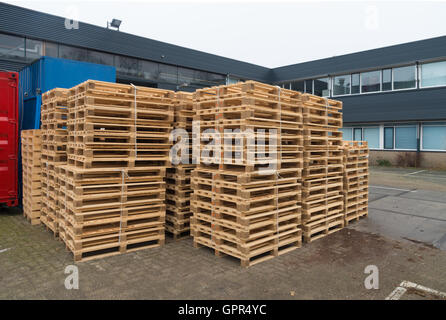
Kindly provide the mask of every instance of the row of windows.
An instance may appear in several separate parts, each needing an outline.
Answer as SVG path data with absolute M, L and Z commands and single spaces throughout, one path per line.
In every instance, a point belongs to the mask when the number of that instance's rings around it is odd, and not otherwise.
M 395 150 L 417 150 L 418 125 L 391 125 L 383 124 L 374 126 L 363 126 L 347 127 L 340 130 L 343 132 L 343 139 L 349 141 L 367 141 L 370 149 Z M 446 123 L 423 123 L 420 127 L 420 149 L 426 151 L 446 151 Z
M 23 59 L 27 59 L 32 60 L 38 58 L 42 55 L 43 51 L 43 42 L 38 40 L 26 39 L 22 37 L 17 37 L 4 34 L 0 34 L 0 57 L 4 58 Z
M 283 83 L 282 87 L 294 90 L 321 96 L 338 96 L 354 94 L 359 94 L 397 90 L 433 87 L 436 86 L 446 86 L 446 61 L 425 63 L 418 65 L 413 65 L 369 71 L 310 80 L 303 80 Z
M 185 68 L 139 59 L 80 48 L 59 44 L 28 39 L 2 34 L 0 34 L 0 58 L 7 58 L 31 60 L 38 59 L 43 55 L 86 62 L 115 66 L 118 77 L 133 78 L 160 83 L 165 83 L 178 85 L 183 89 L 187 87 L 204 87 L 225 84 L 227 76 L 218 74 Z

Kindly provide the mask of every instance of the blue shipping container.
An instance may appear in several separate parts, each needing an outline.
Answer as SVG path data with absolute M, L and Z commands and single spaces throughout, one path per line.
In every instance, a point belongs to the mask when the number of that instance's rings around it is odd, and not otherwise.
M 42 58 L 26 67 L 19 73 L 19 125 L 20 130 L 40 128 L 40 116 L 41 94 L 55 88 L 71 88 L 87 80 L 98 80 L 112 82 L 116 82 L 116 69 L 110 66 L 49 57 L 42 57 Z
M 43 57 L 21 70 L 19 74 L 19 130 L 34 129 L 40 129 L 41 94 L 55 88 L 70 88 L 90 79 L 111 82 L 116 82 L 116 69 L 110 66 L 49 57 Z M 22 187 L 22 173 L 20 143 L 19 146 L 19 191 L 19 202 L 21 205 Z

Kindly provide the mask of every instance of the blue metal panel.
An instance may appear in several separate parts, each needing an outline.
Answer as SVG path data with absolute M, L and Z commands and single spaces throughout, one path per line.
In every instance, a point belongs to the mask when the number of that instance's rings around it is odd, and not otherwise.
M 19 92 L 19 112 L 20 130 L 27 129 L 36 129 L 40 128 L 40 115 L 41 93 L 45 92 L 54 88 L 70 88 L 86 80 L 98 80 L 112 82 L 116 82 L 116 71 L 114 67 L 110 66 L 102 65 L 49 57 L 42 57 L 42 58 L 26 67 L 20 72 L 19 79 L 20 83 Z
M 93 80 L 98 80 L 112 82 L 116 82 L 116 72 L 115 68 L 111 66 L 75 61 L 74 60 L 60 59 L 48 57 L 43 57 L 41 61 L 44 63 L 42 71 L 42 92 L 45 92 L 54 88 L 70 88 L 82 82 L 90 79 Z

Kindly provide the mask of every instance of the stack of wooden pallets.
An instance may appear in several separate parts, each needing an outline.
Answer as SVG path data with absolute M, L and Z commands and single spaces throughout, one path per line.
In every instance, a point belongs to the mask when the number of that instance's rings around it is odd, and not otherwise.
M 62 204 L 60 210 L 61 217 L 59 227 L 60 237 L 74 256 L 76 262 L 158 246 L 164 244 L 165 202 L 165 180 L 166 168 L 170 166 L 169 157 L 170 144 L 169 136 L 174 118 L 173 105 L 174 93 L 171 91 L 96 81 L 87 81 L 71 89 L 68 101 L 68 164 L 59 168 L 59 199 Z
M 343 207 L 344 203 L 343 194 L 343 163 L 342 134 L 339 130 L 342 126 L 342 102 L 307 94 L 304 94 L 302 98 L 304 105 L 304 145 L 303 196 L 303 231 L 304 241 L 309 242 L 318 239 L 343 228 L 344 222 Z
M 193 94 L 185 92 L 177 92 L 175 95 L 175 116 L 174 129 L 182 130 L 175 135 L 176 141 L 180 147 L 182 138 L 188 141 L 183 141 L 184 145 L 188 147 L 187 153 L 182 154 L 180 149 L 176 154 L 177 158 L 172 165 L 172 167 L 167 169 L 166 180 L 166 185 L 167 189 L 166 196 L 166 231 L 173 235 L 174 239 L 180 239 L 190 235 L 190 218 L 192 214 L 190 207 L 190 202 L 192 193 L 191 184 L 191 172 L 196 166 L 192 162 L 192 123 L 195 112 L 193 108 Z
M 67 163 L 67 119 L 68 113 L 67 104 L 68 90 L 57 88 L 42 94 L 41 116 L 42 140 L 42 196 L 41 221 L 47 228 L 53 232 L 54 236 L 58 236 L 58 231 L 60 204 L 58 200 L 59 192 L 57 167 Z
M 41 180 L 41 174 L 42 170 L 41 165 L 41 130 L 37 129 L 33 130 L 21 130 L 21 145 L 22 167 L 22 198 L 23 214 L 32 225 L 40 224 L 40 215 L 42 199 L 41 194 L 41 189 L 42 185 Z
M 242 266 L 252 265 L 300 247 L 302 234 L 300 229 L 301 207 L 301 175 L 303 162 L 302 155 L 303 144 L 302 133 L 302 110 L 300 93 L 252 81 L 242 83 L 197 90 L 194 96 L 196 114 L 195 119 L 200 121 L 200 154 L 197 155 L 201 162 L 192 174 L 192 187 L 194 192 L 191 204 L 193 215 L 191 219 L 191 233 L 194 238 L 194 246 L 205 246 L 214 249 L 216 255 L 226 254 L 240 259 Z M 206 142 L 207 138 L 214 142 L 221 141 L 222 147 Z M 241 135 L 237 130 L 246 133 Z
M 368 217 L 368 187 L 369 183 L 368 179 L 369 175 L 368 166 L 369 149 L 366 141 L 344 141 L 343 149 L 344 157 L 344 172 L 343 181 L 344 185 L 345 213 L 344 219 L 346 225 L 363 217 Z

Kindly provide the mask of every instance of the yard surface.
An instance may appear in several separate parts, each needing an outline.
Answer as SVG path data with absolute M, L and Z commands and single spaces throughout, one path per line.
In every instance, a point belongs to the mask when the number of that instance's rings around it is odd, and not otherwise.
M 422 171 L 415 169 L 371 168 L 369 217 L 351 224 L 347 228 L 281 256 L 246 269 L 241 268 L 238 260 L 228 257 L 217 257 L 207 248 L 193 249 L 191 238 L 174 242 L 168 236 L 165 246 L 102 259 L 79 263 L 79 290 L 67 290 L 64 285 L 65 279 L 68 275 L 64 273 L 66 267 L 74 264 L 72 256 L 63 245 L 41 226 L 31 226 L 23 217 L 19 211 L 2 209 L 0 213 L 0 299 L 383 299 L 390 295 L 402 281 L 408 281 L 446 293 L 446 171 Z M 379 289 L 366 289 L 364 283 L 366 276 L 364 269 L 369 265 L 376 265 L 379 271 Z M 436 297 L 409 289 L 400 299 L 431 299 Z

